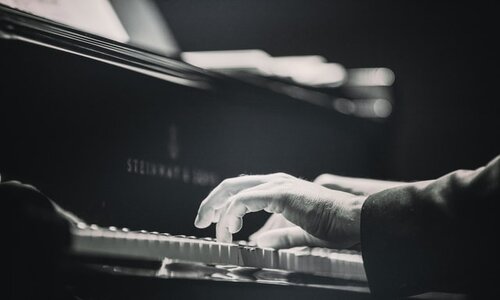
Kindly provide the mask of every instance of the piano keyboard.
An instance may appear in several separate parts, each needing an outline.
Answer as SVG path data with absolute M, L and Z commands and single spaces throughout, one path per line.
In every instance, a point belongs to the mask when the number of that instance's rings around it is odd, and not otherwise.
M 360 252 L 319 248 L 299 247 L 277 250 L 269 248 L 261 248 L 249 245 L 245 242 L 225 243 L 220 243 L 211 238 L 198 238 L 193 236 L 173 235 L 166 233 L 139 231 L 130 231 L 126 228 L 120 229 L 113 227 L 106 228 L 80 223 L 72 231 L 73 240 L 72 249 L 75 253 L 149 259 L 160 259 L 167 258 L 218 265 L 229 265 L 284 270 L 350 280 L 367 281 Z

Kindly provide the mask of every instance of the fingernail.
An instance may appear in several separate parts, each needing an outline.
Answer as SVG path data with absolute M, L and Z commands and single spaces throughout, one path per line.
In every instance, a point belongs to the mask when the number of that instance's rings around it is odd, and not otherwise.
M 200 216 L 198 214 L 195 219 L 194 224 L 196 227 L 200 228 L 199 224 L 200 220 Z

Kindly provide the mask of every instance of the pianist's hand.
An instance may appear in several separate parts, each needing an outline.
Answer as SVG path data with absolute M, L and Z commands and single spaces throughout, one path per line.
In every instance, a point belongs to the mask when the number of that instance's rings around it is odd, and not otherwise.
M 250 236 L 249 241 L 267 244 L 271 244 L 275 247 L 282 248 L 287 248 L 295 246 L 307 245 L 312 246 L 329 246 L 329 244 L 303 232 L 303 235 L 299 232 L 295 235 L 289 234 L 285 236 L 280 234 L 281 232 L 304 231 L 298 228 L 290 229 L 297 226 L 290 222 L 280 214 L 272 214 L 261 228 Z M 317 177 L 314 182 L 330 189 L 351 193 L 357 195 L 369 195 L 391 188 L 405 184 L 404 182 L 388 181 L 360 178 L 348 177 L 325 173 Z M 290 228 L 284 230 L 284 228 Z
M 83 221 L 71 212 L 65 210 L 58 205 L 32 185 L 15 180 L 0 182 L 0 194 L 4 197 L 20 198 L 14 204 L 19 205 L 25 210 L 32 211 L 36 210 L 30 207 L 30 205 L 34 205 L 39 206 L 48 211 L 54 211 L 57 215 L 57 216 L 62 218 L 74 225 Z
M 238 232 L 242 226 L 242 218 L 246 213 L 264 210 L 271 213 L 280 214 L 289 221 L 291 226 L 270 230 L 260 236 L 256 241 L 259 246 L 264 247 L 282 248 L 303 245 L 314 245 L 327 246 L 335 248 L 349 248 L 360 242 L 360 214 L 362 205 L 366 197 L 329 189 L 317 184 L 296 178 L 283 173 L 276 174 L 243 176 L 224 180 L 220 185 L 215 188 L 201 204 L 194 224 L 200 228 L 206 228 L 212 223 L 217 223 L 216 230 L 217 239 L 222 242 L 231 242 L 232 234 Z

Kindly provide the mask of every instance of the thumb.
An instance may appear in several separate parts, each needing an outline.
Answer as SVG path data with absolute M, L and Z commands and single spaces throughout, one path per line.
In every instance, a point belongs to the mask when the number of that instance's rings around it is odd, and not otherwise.
M 298 226 L 291 227 L 274 229 L 273 229 L 263 233 L 256 237 L 255 241 L 258 247 L 281 249 L 286 248 L 290 248 L 298 246 L 324 247 L 328 247 L 330 243 L 315 237 L 308 233 Z
M 260 235 L 270 230 L 276 229 L 278 228 L 295 227 L 296 225 L 287 220 L 283 215 L 279 214 L 272 214 L 263 226 L 258 230 L 249 236 L 249 240 L 252 241 L 256 241 Z

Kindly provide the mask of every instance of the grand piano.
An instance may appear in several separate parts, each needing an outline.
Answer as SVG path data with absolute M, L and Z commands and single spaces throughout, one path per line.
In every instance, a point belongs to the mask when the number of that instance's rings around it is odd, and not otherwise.
M 199 230 L 192 225 L 199 202 L 224 178 L 247 174 L 284 172 L 310 180 L 323 173 L 370 177 L 383 177 L 381 165 L 387 157 L 390 119 L 346 114 L 333 105 L 337 99 L 348 99 L 355 95 L 369 96 L 381 91 L 367 87 L 338 86 L 334 88 L 318 88 L 256 75 L 240 77 L 208 71 L 183 62 L 176 54 L 169 56 L 133 45 L 118 42 L 0 4 L 0 39 L 2 79 L 0 121 L 2 131 L 0 151 L 0 173 L 3 181 L 18 180 L 36 187 L 61 207 L 77 216 L 61 236 L 63 246 L 55 248 L 47 244 L 58 239 L 59 232 L 34 221 L 30 230 L 18 230 L 19 217 L 12 213 L 13 257 L 24 263 L 12 263 L 13 295 L 28 298 L 34 295 L 49 299 L 149 299 L 206 297 L 275 298 L 303 299 L 307 297 L 363 299 L 370 297 L 366 278 L 310 274 L 296 266 L 286 271 L 279 253 L 269 265 L 243 264 L 251 259 L 238 252 L 233 267 L 221 266 L 223 262 L 202 260 L 204 245 L 176 260 L 138 251 L 164 243 L 169 252 L 172 243 L 212 243 L 213 229 Z M 251 215 L 236 240 L 244 240 L 262 225 L 268 216 L 259 213 Z M 114 257 L 112 249 L 134 249 L 118 255 Z M 335 253 L 346 257 L 353 253 Z

